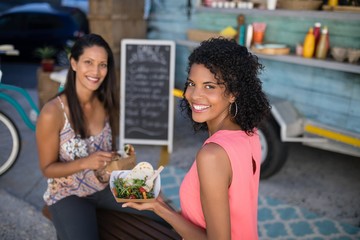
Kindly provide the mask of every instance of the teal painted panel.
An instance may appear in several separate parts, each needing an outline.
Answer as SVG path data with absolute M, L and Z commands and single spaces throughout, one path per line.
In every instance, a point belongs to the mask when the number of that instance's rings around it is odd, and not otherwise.
M 337 71 L 326 69 L 321 69 L 322 73 L 316 76 L 320 84 L 318 89 L 329 94 L 337 95 L 342 96 L 346 96 L 355 101 L 360 101 L 360 94 L 356 95 L 355 92 L 360 92 L 360 75 L 353 73 L 348 73 Z M 317 68 L 312 68 L 315 69 Z
M 360 87 L 359 89 L 360 83 L 360 75 L 358 75 L 358 77 L 353 81 L 354 83 L 354 87 L 352 89 L 352 99 L 355 101 L 360 101 Z M 360 111 L 360 105 L 357 106 Z
M 323 108 L 330 108 L 330 110 L 348 114 L 350 110 L 349 106 L 351 101 L 360 106 L 360 77 L 356 74 L 346 73 L 318 68 L 314 68 L 293 64 L 286 64 L 273 61 L 265 61 L 265 70 L 261 76 L 264 83 L 264 89 L 273 89 L 271 94 L 280 95 L 286 98 L 293 99 L 299 95 L 302 97 L 297 98 L 297 101 L 305 103 L 310 100 L 313 104 L 317 104 Z M 286 88 L 286 92 L 281 92 L 281 88 Z M 355 115 L 357 113 L 353 111 Z
M 175 40 L 177 35 L 178 37 L 179 35 L 178 39 L 179 39 L 187 37 L 182 34 L 178 34 L 166 32 L 157 32 L 153 31 L 155 32 L 148 33 L 148 38 L 151 39 L 158 39 L 171 40 Z
M 159 13 L 166 12 L 168 11 L 181 9 L 185 7 L 186 6 L 186 2 L 185 1 L 167 0 L 165 1 L 152 1 L 152 13 Z
M 354 131 L 354 133 L 358 133 L 360 132 L 360 128 L 359 124 L 360 122 L 360 118 L 357 118 L 353 117 L 351 118 L 347 118 L 347 122 L 348 130 L 350 131 Z M 340 126 L 340 129 L 342 125 L 341 121 L 338 126 Z
M 269 87 L 264 84 L 264 89 L 267 94 L 274 95 L 289 100 L 295 106 L 299 113 L 308 119 L 335 127 L 341 126 L 341 129 L 345 129 L 349 131 L 360 133 L 360 115 L 356 115 L 352 112 L 349 111 L 351 104 L 351 99 L 345 99 L 334 96 L 323 96 L 317 93 L 301 90 L 287 86 L 275 85 L 273 84 Z M 360 102 L 357 103 L 359 106 Z
M 336 95 L 349 98 L 353 98 L 352 90 L 357 88 L 353 85 L 358 85 L 358 89 L 360 85 L 354 82 L 360 78 L 359 74 L 346 73 L 329 69 L 318 68 L 288 63 L 266 60 L 261 60 L 265 67 L 263 75 L 269 79 L 275 80 L 277 84 L 292 85 L 296 88 L 308 89 L 310 91 L 323 92 L 332 95 Z
M 181 23 L 183 24 L 178 24 L 174 22 L 161 19 L 159 21 L 155 21 L 153 20 L 148 24 L 148 28 L 149 30 L 147 34 L 148 38 L 154 39 L 158 38 L 159 39 L 174 39 L 172 40 L 182 39 L 184 40 L 188 38 L 187 37 L 186 33 L 188 28 L 189 28 L 189 24 L 186 22 Z
M 360 116 L 360 87 L 353 87 L 352 91 L 352 95 L 349 112 L 350 115 L 359 116 Z M 360 86 L 360 77 L 354 81 L 354 85 L 356 86 Z
M 350 108 L 351 98 L 349 98 L 323 93 L 301 88 L 296 88 L 295 86 L 291 85 L 278 84 L 271 80 L 266 84 L 264 80 L 264 90 L 268 93 L 275 96 L 281 97 L 295 103 L 300 103 L 308 105 L 313 107 L 317 111 L 316 109 L 325 109 L 330 112 L 336 112 L 336 113 L 348 115 Z M 308 115 L 307 113 L 303 113 L 301 114 Z
M 176 39 L 180 38 L 181 39 L 186 39 L 186 32 L 188 28 L 187 26 L 178 26 L 173 28 L 172 29 L 171 24 L 160 24 L 158 25 L 150 25 L 149 27 L 148 35 L 154 34 L 153 33 L 153 32 L 157 33 L 161 35 L 167 35 L 172 34 L 177 35 L 172 37 L 172 38 Z
M 154 3 L 152 7 L 152 12 L 149 18 L 148 23 L 148 38 L 151 39 L 183 40 L 187 39 L 187 30 L 193 26 L 193 21 L 188 19 L 186 9 L 186 1 L 166 0 L 168 1 L 161 1 L 160 5 Z M 176 53 L 175 84 L 175 88 L 183 89 L 184 84 L 186 80 L 186 75 L 187 59 L 191 51 L 186 47 L 176 45 Z M 195 4 L 195 0 L 193 0 L 193 7 Z
M 344 73 L 336 71 L 308 67 L 292 64 L 288 64 L 266 61 L 270 64 L 265 64 L 267 69 L 261 76 L 264 89 L 268 94 L 280 97 L 288 100 L 294 104 L 300 113 L 310 119 L 334 126 L 341 123 L 342 128 L 353 131 L 360 133 L 360 77 L 356 74 L 346 74 L 348 78 L 344 78 Z M 269 67 L 269 65 L 276 65 L 278 64 L 284 67 Z M 323 74 L 313 74 L 320 71 Z
M 188 25 L 193 23 L 187 19 L 186 16 L 172 13 L 166 12 L 166 13 L 159 14 L 155 14 L 151 15 L 150 16 L 147 22 L 148 24 L 148 26 L 159 25 L 171 25 L 175 28 L 180 28 L 184 26 L 188 26 Z
M 166 13 L 154 15 L 151 15 L 149 19 L 149 23 L 150 23 L 158 21 L 166 21 L 166 23 L 171 22 L 175 24 L 176 25 L 181 25 L 185 23 L 183 22 L 188 22 L 188 20 L 185 15 L 181 15 L 176 13 L 177 12 L 173 13 L 167 12 Z
M 201 13 L 199 14 L 194 16 L 193 19 L 194 23 L 194 27 L 198 29 L 213 31 L 220 31 L 228 26 L 232 26 L 235 28 L 237 24 L 236 22 L 236 18 L 234 18 L 230 15 L 224 15 L 220 17 L 216 14 L 209 14 L 208 16 L 205 14 Z
M 176 57 L 176 70 L 175 87 L 179 89 L 183 90 L 185 82 L 186 82 L 187 74 L 188 58 L 192 50 L 186 47 L 177 45 L 176 47 L 177 53 L 176 51 L 177 55 L 179 52 L 179 56 Z
M 313 113 L 309 119 L 334 127 L 336 129 L 342 130 L 343 129 L 352 132 L 356 133 L 360 133 L 360 117 L 345 115 L 346 114 L 331 113 L 324 109 L 319 108 L 315 113 L 314 109 L 310 106 L 301 104 L 302 103 L 294 103 L 294 106 L 299 110 L 306 113 Z
M 164 0 L 160 1 L 152 1 L 152 5 L 151 14 L 154 15 L 171 13 L 174 16 L 178 16 L 180 15 L 187 16 L 187 1 L 183 0 Z M 192 6 L 193 6 L 197 5 L 197 0 L 192 0 Z
M 186 82 L 187 74 L 187 69 L 188 57 L 190 53 L 190 50 L 186 47 L 181 46 L 177 45 L 176 48 L 176 55 L 177 53 L 176 59 L 176 63 L 175 82 L 175 87 L 179 89 L 183 90 L 185 82 Z

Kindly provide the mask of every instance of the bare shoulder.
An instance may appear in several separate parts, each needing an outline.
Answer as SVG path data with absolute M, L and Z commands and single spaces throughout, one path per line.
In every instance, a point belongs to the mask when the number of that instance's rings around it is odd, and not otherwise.
M 197 155 L 196 160 L 197 169 L 200 182 L 203 193 L 208 192 L 211 196 L 213 189 L 217 189 L 218 192 L 222 190 L 224 195 L 228 188 L 231 183 L 232 176 L 232 172 L 230 160 L 224 148 L 219 145 L 215 143 L 207 143 L 200 149 Z
M 197 166 L 199 171 L 202 171 L 209 172 L 209 171 L 218 173 L 222 172 L 226 174 L 231 172 L 229 172 L 231 166 L 229 158 L 224 148 L 219 145 L 215 143 L 207 143 L 201 148 L 197 154 L 196 159 Z M 225 170 L 223 171 L 218 171 L 220 170 Z
M 220 162 L 219 160 L 221 159 L 228 158 L 227 154 L 223 147 L 215 143 L 210 142 L 210 143 L 205 144 L 199 151 L 197 154 L 197 161 L 204 161 L 208 162 L 211 161 Z
M 59 126 L 63 123 L 64 115 L 59 101 L 56 97 L 45 104 L 41 110 L 38 120 L 38 124 L 36 125 L 43 124 L 41 125 L 47 124 L 51 124 L 52 127 Z

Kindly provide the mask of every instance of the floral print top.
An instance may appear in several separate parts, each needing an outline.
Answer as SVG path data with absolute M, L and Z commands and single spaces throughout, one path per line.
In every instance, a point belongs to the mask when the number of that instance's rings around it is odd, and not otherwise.
M 64 126 L 60 133 L 60 142 L 59 161 L 64 162 L 75 161 L 79 158 L 85 157 L 94 152 L 99 151 L 111 151 L 112 144 L 111 129 L 108 120 L 106 123 L 102 131 L 98 135 L 83 139 L 76 135 L 69 122 L 66 113 L 64 112 L 65 122 Z M 64 198 L 71 195 L 76 195 L 81 197 L 90 195 L 105 188 L 109 184 L 105 183 L 101 183 L 96 176 L 94 171 L 90 169 L 88 169 L 78 172 L 70 176 L 57 178 L 52 178 L 48 179 L 48 187 L 43 197 L 47 205 L 51 205 Z M 64 111 L 64 105 L 59 96 L 58 98 Z

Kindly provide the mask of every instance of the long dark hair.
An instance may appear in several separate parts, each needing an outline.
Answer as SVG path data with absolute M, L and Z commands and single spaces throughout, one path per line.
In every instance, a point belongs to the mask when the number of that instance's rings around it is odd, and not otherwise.
M 115 132 L 115 127 L 117 119 L 116 113 L 118 106 L 118 102 L 116 96 L 116 78 L 113 53 L 111 49 L 106 41 L 100 36 L 96 34 L 88 34 L 76 41 L 71 50 L 70 60 L 71 59 L 78 61 L 80 56 L 84 53 L 84 49 L 94 46 L 103 47 L 106 51 L 108 56 L 107 67 L 108 65 L 108 70 L 104 80 L 95 93 L 97 97 L 103 104 L 109 118 L 110 125 L 113 133 Z M 77 96 L 76 89 L 76 73 L 70 65 L 68 72 L 66 84 L 63 92 L 67 98 L 69 110 L 73 128 L 76 134 L 79 134 L 81 138 L 89 137 L 88 131 L 86 130 L 85 123 L 84 114 L 78 98 L 73 96 Z M 115 139 L 112 139 L 113 144 Z
M 249 52 L 246 47 L 241 46 L 233 40 L 221 38 L 213 38 L 202 42 L 201 45 L 192 52 L 188 59 L 188 74 L 193 64 L 202 64 L 213 73 L 218 82 L 224 81 L 227 93 L 232 93 L 236 98 L 235 102 L 238 108 L 238 112 L 233 106 L 230 115 L 235 115 L 234 120 L 247 134 L 251 135 L 256 127 L 258 126 L 264 117 L 268 114 L 271 108 L 266 95 L 262 89 L 262 83 L 258 76 L 263 67 L 259 62 L 257 57 Z M 185 112 L 191 120 L 192 112 L 187 99 L 183 98 L 180 105 L 181 109 Z M 195 131 L 208 129 L 206 123 L 199 123 L 192 120 L 193 126 Z M 185 84 L 184 95 L 187 89 Z

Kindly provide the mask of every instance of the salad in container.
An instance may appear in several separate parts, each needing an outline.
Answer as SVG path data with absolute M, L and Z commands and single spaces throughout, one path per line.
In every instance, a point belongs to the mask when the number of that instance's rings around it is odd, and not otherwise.
M 116 201 L 120 203 L 127 202 L 150 202 L 155 200 L 158 196 L 160 192 L 161 184 L 161 178 L 159 172 L 156 178 L 152 182 L 152 178 L 157 175 L 153 175 L 157 172 L 155 171 L 150 163 L 146 162 L 140 162 L 131 170 L 116 170 L 111 173 L 109 185 Z M 152 184 L 146 181 L 150 179 Z

